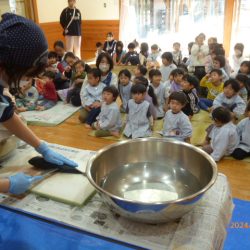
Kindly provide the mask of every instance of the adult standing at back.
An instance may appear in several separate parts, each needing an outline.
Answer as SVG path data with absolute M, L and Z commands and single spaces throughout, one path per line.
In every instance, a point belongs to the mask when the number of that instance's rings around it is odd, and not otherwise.
M 63 34 L 65 36 L 66 44 L 66 48 L 67 52 L 73 52 L 80 60 L 81 58 L 81 23 L 82 19 L 80 10 L 75 7 L 76 3 L 76 0 L 68 0 L 68 7 L 63 10 L 60 16 L 60 23 L 63 29 L 64 29 Z
M 205 68 L 206 56 L 208 55 L 209 51 L 209 46 L 204 43 L 205 39 L 205 35 L 202 33 L 196 37 L 195 42 L 192 47 L 191 52 L 191 57 L 192 65 L 194 68 L 194 75 L 200 80 L 206 75 Z

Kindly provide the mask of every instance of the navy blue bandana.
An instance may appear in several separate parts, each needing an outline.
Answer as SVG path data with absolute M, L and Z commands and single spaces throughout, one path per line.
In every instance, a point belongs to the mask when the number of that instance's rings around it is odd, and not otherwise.
M 40 63 L 44 63 L 47 58 L 47 54 L 48 46 L 47 41 L 41 29 L 32 21 L 20 16 L 11 13 L 7 13 L 2 15 L 2 20 L 0 23 L 0 62 L 10 66 L 14 66 L 29 67 L 35 66 Z

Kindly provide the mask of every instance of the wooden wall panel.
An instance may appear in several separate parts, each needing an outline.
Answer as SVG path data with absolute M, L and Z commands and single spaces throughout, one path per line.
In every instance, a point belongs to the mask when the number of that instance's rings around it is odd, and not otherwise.
M 82 22 L 82 50 L 81 48 L 82 54 L 82 59 L 87 60 L 94 58 L 95 56 L 96 47 L 95 46 L 96 42 L 104 42 L 106 38 L 106 34 L 112 31 L 116 39 L 118 39 L 119 33 L 119 20 L 87 20 Z M 47 38 L 50 50 L 54 49 L 53 48 L 53 43 L 57 40 L 64 40 L 62 33 L 62 29 L 59 22 L 52 22 L 50 23 L 43 23 L 39 24 L 45 34 Z

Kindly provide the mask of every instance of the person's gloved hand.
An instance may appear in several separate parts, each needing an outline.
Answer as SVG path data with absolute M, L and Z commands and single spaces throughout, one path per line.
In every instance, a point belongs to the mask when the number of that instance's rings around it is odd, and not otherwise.
M 15 175 L 9 177 L 10 185 L 9 191 L 10 193 L 18 195 L 23 193 L 28 190 L 29 187 L 34 183 L 42 179 L 44 177 L 40 176 L 32 176 L 26 175 L 23 173 L 19 173 Z
M 44 157 L 45 161 L 55 164 L 56 164 L 60 166 L 64 165 L 64 164 L 74 168 L 78 166 L 78 164 L 68 159 L 62 155 L 56 152 L 49 148 L 47 144 L 43 142 L 42 142 L 38 148 L 36 148 L 36 151 L 42 155 Z

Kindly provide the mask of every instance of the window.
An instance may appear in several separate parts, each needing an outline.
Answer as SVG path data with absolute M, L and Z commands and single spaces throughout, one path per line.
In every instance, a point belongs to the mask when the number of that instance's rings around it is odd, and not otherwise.
M 172 46 L 173 42 L 181 42 L 182 50 L 187 52 L 187 44 L 193 41 L 198 34 L 202 32 L 205 33 L 207 38 L 212 36 L 217 38 L 219 42 L 223 43 L 224 19 L 224 10 L 225 0 L 153 0 L 122 0 L 121 17 L 121 25 L 120 39 L 127 44 L 136 38 L 140 42 L 148 42 L 150 46 L 155 43 L 164 51 L 172 51 Z

